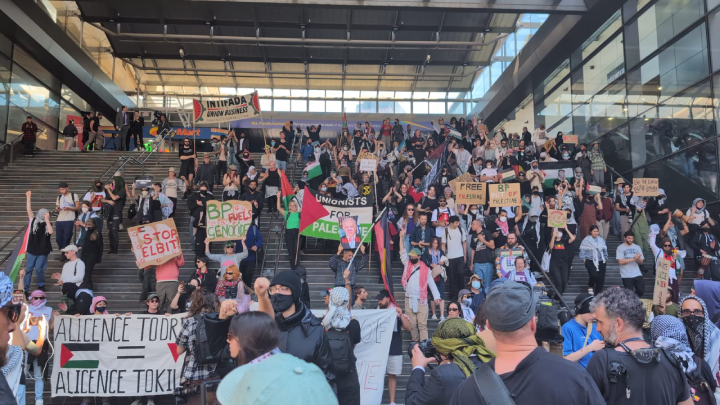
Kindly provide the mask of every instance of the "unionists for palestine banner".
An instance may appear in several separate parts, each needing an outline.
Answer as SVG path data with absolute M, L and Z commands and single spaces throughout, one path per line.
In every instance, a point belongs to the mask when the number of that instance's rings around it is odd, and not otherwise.
M 195 123 L 214 123 L 227 122 L 252 117 L 261 113 L 257 91 L 250 94 L 222 99 L 216 100 L 193 100 L 194 114 Z
M 305 228 L 301 225 L 301 235 L 323 239 L 340 240 L 338 220 L 339 217 L 358 217 L 359 234 L 362 238 L 369 232 L 373 222 L 372 216 L 374 196 L 372 193 L 366 196 L 362 196 L 352 199 L 338 199 L 322 195 L 316 191 L 306 187 L 305 189 L 303 209 L 301 216 L 301 223 L 304 215 L 313 215 L 307 212 L 306 200 L 310 197 L 314 199 L 326 210 L 327 214 L 315 220 Z
M 181 331 L 186 314 L 164 315 L 138 315 L 127 316 L 104 315 L 96 316 L 59 316 L 54 319 L 54 354 L 51 381 L 52 397 L 136 397 L 172 394 L 173 390 L 179 386 L 184 355 L 177 355 L 176 340 Z

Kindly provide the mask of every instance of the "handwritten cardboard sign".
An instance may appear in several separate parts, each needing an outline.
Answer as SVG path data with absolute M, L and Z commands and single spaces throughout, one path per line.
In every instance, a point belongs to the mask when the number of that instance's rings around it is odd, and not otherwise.
M 207 222 L 207 236 L 210 241 L 226 241 L 239 239 L 245 235 L 252 221 L 252 206 L 251 202 L 245 201 L 232 200 L 223 202 L 217 201 L 208 201 L 206 210 Z
M 670 271 L 672 271 L 671 266 L 672 262 L 663 258 L 658 261 L 656 268 L 656 276 L 654 286 L 653 299 L 653 303 L 657 305 L 666 303 L 668 292 Z
M 637 196 L 647 196 L 656 197 L 659 193 L 658 189 L 659 187 L 657 178 L 633 178 L 633 194 Z
M 478 132 L 481 133 L 487 133 L 488 130 L 487 125 L 483 124 L 478 124 L 477 127 Z
M 475 204 L 484 205 L 486 202 L 486 193 L 487 195 L 486 187 L 487 183 L 481 182 L 460 182 L 455 184 L 455 197 L 456 204 Z
M 365 171 L 374 172 L 376 169 L 377 161 L 374 159 L 360 159 L 360 171 Z
M 578 144 L 578 135 L 563 135 L 563 143 L 572 144 Z
M 371 153 L 367 151 L 362 151 L 358 154 L 357 159 L 360 160 L 371 159 L 376 161 L 379 160 L 379 157 L 374 155 Z
M 549 210 L 548 215 L 547 226 L 554 228 L 561 228 L 565 227 L 567 218 L 567 213 L 563 210 Z
M 178 233 L 173 219 L 170 218 L 166 220 L 133 227 L 127 229 L 133 252 L 136 258 L 136 265 L 141 269 L 151 266 L 155 266 L 163 264 L 174 257 L 182 254 L 181 246 Z
M 465 173 L 464 173 L 460 176 L 450 181 L 448 184 L 454 191 L 455 189 L 456 184 L 463 182 L 473 182 L 474 180 L 473 175 L 467 172 Z
M 489 193 L 490 191 L 489 203 L 491 207 L 521 206 L 522 202 L 520 187 L 520 183 L 505 183 L 501 184 L 489 184 Z

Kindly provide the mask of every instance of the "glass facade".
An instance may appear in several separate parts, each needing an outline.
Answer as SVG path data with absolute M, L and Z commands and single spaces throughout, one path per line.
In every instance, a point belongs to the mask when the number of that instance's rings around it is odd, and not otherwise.
M 11 142 L 21 135 L 21 127 L 27 116 L 32 116 L 39 129 L 36 146 L 41 149 L 64 149 L 64 138 L 60 134 L 65 126 L 68 115 L 80 116 L 80 111 L 92 111 L 91 107 L 80 97 L 23 50 L 0 34 L 0 144 Z M 104 120 L 103 125 L 110 124 Z
M 577 134 L 582 142 L 600 141 L 608 165 L 625 177 L 659 177 L 661 186 L 676 189 L 679 183 L 689 196 L 718 197 L 718 126 L 720 122 L 720 11 L 720 0 L 628 0 L 623 7 L 599 28 L 580 48 L 571 51 L 548 77 L 533 85 L 534 125 L 544 124 L 551 133 Z

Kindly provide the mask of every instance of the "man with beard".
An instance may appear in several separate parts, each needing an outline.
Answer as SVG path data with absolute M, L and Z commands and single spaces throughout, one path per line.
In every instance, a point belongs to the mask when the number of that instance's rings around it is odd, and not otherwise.
M 19 318 L 22 307 L 18 304 L 13 303 L 12 299 L 13 283 L 5 274 L 0 274 L 0 367 L 4 367 L 7 363 L 7 356 L 9 348 L 10 336 L 16 327 L 15 323 Z M 0 398 L 4 398 L 1 403 L 9 405 L 16 405 L 15 395 L 8 384 L 4 374 L 0 372 Z
M 333 361 L 327 337 L 324 328 L 321 323 L 301 301 L 302 282 L 299 275 L 294 270 L 288 270 L 277 273 L 270 282 L 267 278 L 260 277 L 255 280 L 255 292 L 258 298 L 259 310 L 267 313 L 274 317 L 280 329 L 280 341 L 279 348 L 281 352 L 291 354 L 307 362 L 317 365 L 324 373 L 330 385 L 334 387 L 335 375 L 332 368 Z
M 595 353 L 588 364 L 587 370 L 608 404 L 618 404 L 689 405 L 693 402 L 685 375 L 673 364 L 677 363 L 670 359 L 664 350 L 654 349 L 643 340 L 642 327 L 645 320 L 645 311 L 641 302 L 635 293 L 627 289 L 619 288 L 610 288 L 597 295 L 590 309 L 595 312 L 598 329 L 608 347 Z

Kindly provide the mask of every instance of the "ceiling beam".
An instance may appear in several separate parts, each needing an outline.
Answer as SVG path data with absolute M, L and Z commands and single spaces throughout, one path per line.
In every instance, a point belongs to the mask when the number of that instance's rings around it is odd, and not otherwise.
M 242 62 L 279 63 L 302 64 L 304 61 L 291 57 L 258 57 L 230 56 L 225 59 L 229 61 Z M 311 62 L 315 64 L 356 65 L 380 65 L 385 60 L 375 59 L 349 59 L 345 60 L 340 58 L 328 59 L 313 58 Z M 117 57 L 130 59 L 139 57 L 169 60 L 180 60 L 179 55 L 146 53 L 139 55 L 131 52 L 129 53 L 116 53 Z M 186 55 L 185 60 L 200 60 L 221 62 L 216 55 Z M 440 66 L 460 66 L 464 62 L 457 60 L 433 60 L 431 65 Z M 404 66 L 411 65 L 416 66 L 420 62 L 417 60 L 405 60 L 396 58 L 390 61 L 390 65 L 395 65 Z M 467 66 L 480 67 L 488 66 L 490 62 L 486 61 L 468 61 Z
M 265 71 L 270 82 L 270 88 L 274 88 L 274 84 L 271 64 L 268 60 L 264 47 L 261 47 L 262 53 L 262 63 L 263 61 Z M 258 17 L 257 7 L 253 7 L 253 18 L 254 26 L 256 34 L 256 38 L 259 39 L 261 35 L 261 30 L 260 23 Z

